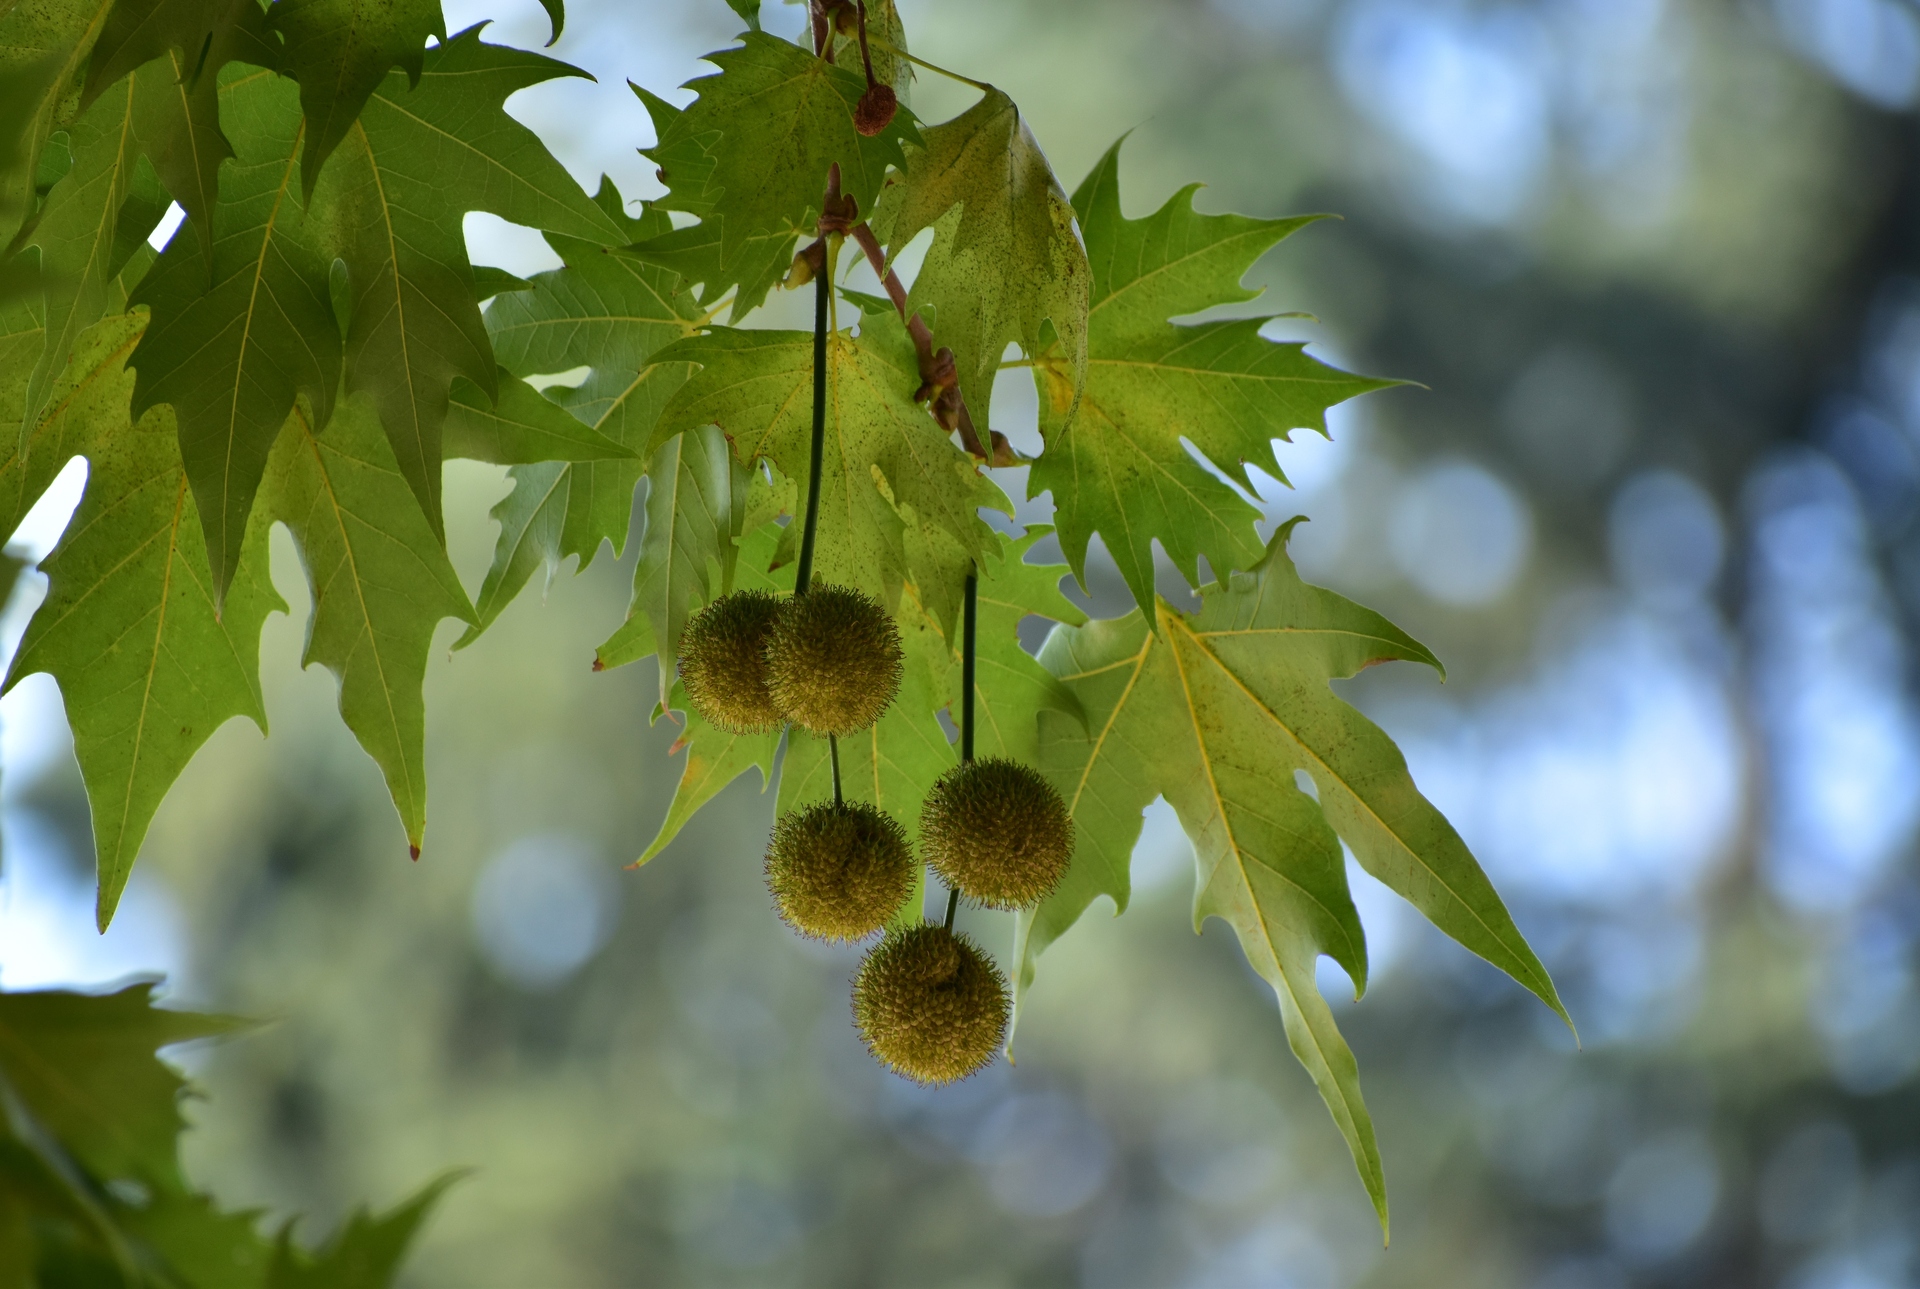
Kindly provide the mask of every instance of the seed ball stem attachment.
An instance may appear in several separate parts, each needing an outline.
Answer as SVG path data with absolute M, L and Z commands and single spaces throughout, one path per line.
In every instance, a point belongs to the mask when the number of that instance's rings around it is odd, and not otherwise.
M 904 929 L 891 932 L 867 955 L 854 982 L 853 1011 L 860 1033 L 873 1055 L 894 1072 L 922 1084 L 941 1085 L 966 1077 L 989 1065 L 1006 1038 L 1011 999 L 1005 978 L 987 956 L 966 936 L 930 922 Z
M 819 939 L 847 942 L 858 941 L 881 929 L 913 891 L 914 865 L 904 829 L 890 816 L 867 802 L 822 802 L 783 814 L 776 823 L 766 858 L 766 877 L 782 918 L 802 934 Z
M 923 803 L 920 824 L 921 850 L 928 864 L 947 885 L 986 907 L 1009 910 L 1031 907 L 1049 895 L 1064 876 L 1073 852 L 1074 832 L 1071 818 L 1057 791 L 1036 770 L 1012 759 L 996 757 L 962 763 L 941 776 Z
M 773 702 L 787 718 L 816 734 L 846 736 L 873 726 L 897 694 L 903 674 L 903 649 L 893 618 L 877 600 L 855 589 L 816 582 L 808 591 L 789 600 L 766 640 L 766 675 Z
M 690 618 L 679 641 L 679 675 L 692 708 L 704 719 L 719 729 L 736 734 L 765 733 L 777 728 L 784 719 L 768 688 L 765 648 L 786 604 L 783 598 L 764 591 L 742 590 L 720 596 Z

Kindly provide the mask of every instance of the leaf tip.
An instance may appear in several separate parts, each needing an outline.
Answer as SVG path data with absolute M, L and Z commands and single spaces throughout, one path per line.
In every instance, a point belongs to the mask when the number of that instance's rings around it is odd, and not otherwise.
M 606 670 L 606 666 L 604 661 L 601 657 L 596 656 L 592 663 L 591 670 L 597 674 Z
M 417 862 L 421 854 L 421 849 L 418 844 L 410 842 L 408 847 L 410 859 Z

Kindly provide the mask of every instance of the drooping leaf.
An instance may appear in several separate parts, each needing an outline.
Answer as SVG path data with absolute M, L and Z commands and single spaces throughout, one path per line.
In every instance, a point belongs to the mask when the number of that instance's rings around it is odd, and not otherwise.
M 196 238 L 175 237 L 134 294 L 134 303 L 150 305 L 153 319 L 131 361 L 138 374 L 133 407 L 136 417 L 158 403 L 174 405 L 181 450 L 206 536 L 217 604 L 231 581 L 265 463 L 297 396 L 304 396 L 318 425 L 330 417 L 341 373 L 341 341 L 329 292 L 329 260 L 318 240 L 319 227 L 300 206 L 295 188 L 301 127 L 295 85 L 284 78 L 235 63 L 222 71 L 222 120 L 236 155 L 221 171 L 221 200 L 214 214 L 211 265 Z
M 445 455 L 504 465 L 522 465 L 546 462 L 638 460 L 639 453 L 604 436 L 518 378 L 504 372 L 497 375 L 497 401 L 470 382 L 457 378 L 452 386 L 444 437 Z
M 673 744 L 673 755 L 684 750 L 686 757 L 672 802 L 654 838 L 632 866 L 642 866 L 660 854 L 689 820 L 709 801 L 744 772 L 758 768 L 763 790 L 772 783 L 774 759 L 784 732 L 740 736 L 717 729 L 701 719 L 685 700 L 684 690 L 676 683 L 655 715 L 656 720 L 670 708 L 685 721 L 685 733 Z M 780 526 L 770 521 L 748 529 L 740 544 L 737 566 L 739 586 L 790 594 L 795 573 L 791 565 L 771 569 L 779 543 Z
M 743 280 L 739 260 L 751 238 L 789 228 L 811 229 L 821 209 L 831 165 L 839 164 L 842 193 L 853 197 L 862 213 L 872 211 L 888 166 L 905 167 L 902 144 L 917 138 L 910 111 L 902 107 L 886 128 L 871 138 L 856 131 L 853 111 L 866 87 L 864 76 L 762 31 L 744 34 L 741 45 L 706 56 L 721 71 L 688 83 L 700 96 L 682 112 L 668 117 L 655 113 L 658 144 L 646 152 L 663 170 L 670 193 L 658 203 L 665 209 L 686 211 L 719 223 L 721 284 L 707 279 L 712 294 Z M 686 165 L 698 147 L 712 164 Z
M 977 425 L 987 425 L 993 383 L 1007 345 L 1015 341 L 1031 356 L 1040 354 L 1049 321 L 1058 347 L 1054 360 L 1077 390 L 1085 376 L 1090 277 L 1086 254 L 1074 229 L 1074 211 L 1012 100 L 995 88 L 961 116 L 923 131 L 924 147 L 909 149 L 905 178 L 887 187 L 874 226 L 895 254 L 925 228 L 940 229 L 911 287 L 910 306 L 937 318 L 937 342 L 953 349 L 961 390 Z
M 1343 373 L 1305 355 L 1301 344 L 1272 342 L 1258 334 L 1265 319 L 1251 318 L 1177 326 L 1167 320 L 1254 297 L 1239 283 L 1260 255 L 1314 217 L 1272 220 L 1197 214 L 1190 185 L 1145 220 L 1124 219 L 1118 200 L 1118 143 L 1081 185 L 1074 198 L 1092 271 L 1085 385 L 1077 400 L 1070 365 L 1053 361 L 1036 368 L 1045 449 L 1029 473 L 1029 495 L 1052 491 L 1063 551 L 1076 575 L 1084 579 L 1085 553 L 1092 533 L 1100 532 L 1143 612 L 1154 605 L 1152 542 L 1156 539 L 1191 584 L 1200 584 L 1197 562 L 1204 555 L 1217 578 L 1261 560 L 1257 508 L 1189 455 L 1187 442 L 1236 482 L 1249 489 L 1248 463 L 1284 479 L 1271 442 L 1300 427 L 1325 432 L 1325 407 L 1390 383 Z
M 373 409 L 363 397 L 346 398 L 323 435 L 300 410 L 291 418 L 268 466 L 264 502 L 267 517 L 286 523 L 299 546 L 314 600 L 302 665 L 323 664 L 339 680 L 341 716 L 384 775 L 415 855 L 419 853 L 425 825 L 424 702 L 421 690 L 431 639 L 440 620 L 449 617 L 472 623 L 475 614 L 440 543 L 412 497 Z
M 116 232 L 140 156 L 132 81 L 120 80 L 75 121 L 68 132 L 73 165 L 51 190 L 29 243 L 39 248 L 46 328 L 43 348 L 29 381 L 23 415 L 36 422 L 52 386 L 64 370 L 78 336 L 103 316 L 112 278 L 118 272 Z M 139 74 L 150 79 L 160 74 L 157 63 Z
M 234 1031 L 240 1023 L 223 1017 L 164 1010 L 150 1006 L 153 984 L 134 984 L 109 995 L 89 996 L 57 991 L 0 993 L 0 1074 L 27 1114 L 54 1137 L 72 1160 L 100 1180 L 128 1179 L 157 1184 L 180 1184 L 174 1141 L 184 1125 L 177 1106 L 184 1080 L 154 1057 L 156 1047 Z
M 634 452 L 633 459 L 578 462 L 555 471 L 535 466 L 515 468 L 515 513 L 528 515 L 557 498 L 557 526 L 541 526 L 538 559 L 555 564 L 574 554 L 584 569 L 605 541 L 618 553 L 624 548 L 634 497 L 659 411 L 690 370 L 684 363 L 655 361 L 659 349 L 691 333 L 701 319 L 696 302 L 669 270 L 605 252 L 599 245 L 549 233 L 549 240 L 566 267 L 535 275 L 528 289 L 497 298 L 486 312 L 487 327 L 502 367 L 521 377 L 553 375 L 588 367 L 587 378 L 574 389 L 553 388 L 548 395 L 600 435 Z M 621 197 L 610 181 L 604 181 L 594 200 L 628 239 L 665 230 L 667 217 L 654 211 L 636 221 L 624 217 Z M 504 530 L 488 580 L 502 579 L 516 549 Z
M 372 395 L 403 473 L 437 534 L 441 531 L 440 490 L 443 428 L 452 380 L 461 376 L 494 398 L 496 366 L 466 253 L 463 220 L 467 211 L 486 211 L 509 221 L 590 241 L 622 243 L 624 231 L 593 203 L 529 130 L 501 110 L 506 97 L 521 89 L 579 71 L 545 56 L 482 42 L 477 26 L 457 34 L 414 64 L 415 87 L 399 72 L 388 73 L 374 88 L 313 192 L 309 217 L 325 229 L 324 246 L 346 264 L 351 303 L 345 341 L 346 389 Z
M 462 649 L 479 637 L 522 590 L 535 573 L 544 568 L 548 585 L 561 563 L 573 476 L 571 468 L 563 462 L 541 462 L 513 467 L 508 473 L 514 488 L 488 512 L 499 526 L 494 558 L 474 603 L 474 620 L 453 647 Z
M 869 316 L 860 336 L 839 332 L 828 339 L 828 405 L 815 571 L 822 580 L 858 587 L 892 605 L 904 580 L 917 581 L 925 601 L 958 592 L 950 576 L 924 576 L 936 570 L 910 568 L 899 507 L 910 508 L 921 524 L 955 544 L 970 559 L 988 550 L 993 535 L 974 512 L 984 506 L 1011 512 L 1005 497 L 910 399 L 919 379 L 913 351 L 898 321 Z M 662 437 L 711 422 L 725 431 L 743 465 L 764 458 L 804 490 L 810 464 L 812 385 L 812 334 L 804 332 L 715 330 L 662 351 L 659 359 L 702 364 L 661 413 L 658 434 Z
M 1384 1218 L 1384 1190 L 1351 1059 L 1311 981 L 1314 958 L 1328 952 L 1364 990 L 1366 958 L 1329 824 L 1366 870 L 1415 905 L 1439 928 L 1510 975 L 1566 1018 L 1554 986 L 1474 858 L 1446 820 L 1415 788 L 1401 755 L 1384 733 L 1333 694 L 1326 683 L 1377 662 L 1406 659 L 1438 666 L 1431 653 L 1377 614 L 1300 580 L 1285 550 L 1290 524 L 1277 533 L 1256 569 L 1205 591 L 1200 612 L 1189 617 L 1158 601 L 1156 625 L 1140 614 L 1055 631 L 1041 658 L 1080 700 L 1087 726 L 1053 713 L 1041 713 L 1041 760 L 1073 812 L 1079 840 L 1068 876 L 1052 897 L 1016 921 L 1017 995 L 1032 985 L 1036 957 L 1102 893 L 1124 911 L 1129 893 L 1128 865 L 1146 804 L 1163 795 L 1176 810 L 1200 861 L 1196 916 L 1222 916 L 1236 928 L 1251 960 L 1279 993 L 1291 1043 L 1320 1086 Z M 1303 769 L 1315 785 L 1317 805 L 1294 782 Z
M 306 141 L 301 163 L 302 190 L 312 193 L 323 163 L 344 139 L 369 98 L 394 66 L 402 68 L 413 83 L 421 78 L 426 40 L 430 35 L 447 42 L 440 0 L 275 0 L 267 20 L 285 39 L 282 68 L 298 82 Z
M 19 0 L 0 14 L 0 251 L 10 248 L 18 232 L 34 212 L 42 158 L 63 109 L 113 7 L 114 0 Z
M 687 620 L 708 602 L 731 589 L 745 511 L 748 473 L 733 457 L 724 435 L 714 426 L 702 426 L 673 437 L 656 449 L 649 464 L 646 519 L 626 623 L 596 651 L 596 670 L 615 667 L 652 654 L 657 656 L 663 702 L 670 693 L 677 660 L 677 643 Z
M 192 233 L 203 241 L 203 255 L 211 256 L 212 212 L 218 196 L 217 177 L 219 165 L 233 153 L 219 122 L 219 74 L 230 60 L 271 68 L 279 61 L 278 41 L 258 0 L 118 0 L 109 16 L 87 71 L 83 102 L 90 104 L 115 83 L 155 60 L 165 60 L 137 76 L 134 94 L 134 127 L 163 184 L 188 214 Z
M 977 596 L 976 756 L 1007 756 L 1034 766 L 1040 765 L 1038 712 L 1048 709 L 1084 723 L 1078 700 L 1070 689 L 1021 646 L 1018 626 L 1030 615 L 1072 625 L 1083 625 L 1088 618 L 1058 589 L 1065 565 L 1027 563 L 1025 556 L 1052 528 L 1034 525 L 1022 538 L 1004 541 L 998 556 L 983 561 Z M 962 703 L 961 670 L 956 661 L 947 678 L 954 719 L 958 721 Z
M 258 641 L 266 613 L 284 607 L 268 578 L 264 525 L 255 524 L 221 616 L 216 613 L 205 548 L 170 414 L 156 410 L 130 426 L 126 414 L 133 381 L 123 368 L 145 320 L 126 315 L 102 321 L 85 336 L 26 449 L 6 463 L 7 494 L 21 513 L 76 451 L 90 458 L 89 483 L 76 514 L 45 566 L 50 582 L 47 598 L 30 622 L 6 683 L 45 670 L 60 684 L 89 801 L 97 855 L 99 926 L 107 927 L 159 802 L 202 743 L 231 716 L 246 716 L 264 731 L 266 719 L 258 678 Z
M 265 1281 L 265 1289 L 382 1289 L 392 1283 L 417 1232 L 447 1189 L 466 1175 L 462 1170 L 444 1174 L 393 1209 L 376 1216 L 363 1207 L 356 1209 L 323 1248 L 309 1254 L 293 1243 L 291 1222 L 282 1230 Z

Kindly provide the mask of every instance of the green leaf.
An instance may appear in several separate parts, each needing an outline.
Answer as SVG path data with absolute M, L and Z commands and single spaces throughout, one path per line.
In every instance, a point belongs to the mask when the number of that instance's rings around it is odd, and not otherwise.
M 555 470 L 532 466 L 512 470 L 517 496 L 501 504 L 530 519 L 543 506 L 556 506 L 557 524 L 532 527 L 538 559 L 556 565 L 568 555 L 577 555 L 584 570 L 605 541 L 618 553 L 623 549 L 638 484 L 660 409 L 688 375 L 686 364 L 656 362 L 659 349 L 691 333 L 702 319 L 691 295 L 670 271 L 614 254 L 584 240 L 548 234 L 565 267 L 535 275 L 527 290 L 496 298 L 485 315 L 494 348 L 504 368 L 521 377 L 554 375 L 586 366 L 590 374 L 576 389 L 553 388 L 549 395 L 599 435 L 633 452 L 632 460 L 583 461 Z M 630 236 L 664 231 L 667 217 L 654 211 L 639 220 L 625 220 L 619 192 L 605 180 L 594 202 Z M 507 586 L 510 561 L 529 557 L 519 551 L 520 535 L 503 530 L 488 581 Z M 527 579 L 516 574 L 515 592 Z
M 976 756 L 1007 756 L 1037 767 L 1040 763 L 1038 713 L 1044 709 L 1062 713 L 1084 724 L 1079 702 L 1071 690 L 1019 644 L 1018 625 L 1030 614 L 1078 626 L 1088 619 L 1058 588 L 1066 566 L 1025 562 L 1031 547 L 1052 531 L 1048 526 L 1033 526 L 1022 539 L 1003 541 L 998 557 L 983 561 L 977 594 L 978 636 L 976 663 Z M 952 667 L 947 678 L 953 718 L 958 721 L 963 697 L 960 667 Z
M 383 1289 L 394 1281 L 411 1242 L 446 1190 L 466 1175 L 464 1171 L 453 1171 L 433 1180 L 414 1196 L 384 1214 L 372 1215 L 363 1207 L 355 1210 L 341 1229 L 318 1252 L 308 1255 L 292 1244 L 290 1224 L 282 1230 L 265 1283 L 267 1289 Z
M 304 396 L 318 424 L 327 423 L 340 380 L 341 342 L 329 293 L 329 259 L 317 241 L 318 227 L 297 202 L 294 188 L 301 128 L 294 84 L 282 77 L 232 64 L 223 73 L 221 116 L 236 154 L 221 173 L 221 201 L 214 214 L 211 265 L 198 239 L 175 237 L 134 294 L 134 303 L 150 305 L 153 318 L 130 364 L 137 369 L 134 416 L 161 402 L 174 405 L 182 454 L 206 535 L 217 604 L 231 581 L 266 461 L 297 396 Z
M 731 589 L 747 494 L 747 471 L 734 460 L 723 433 L 707 425 L 673 437 L 656 449 L 648 467 L 646 519 L 626 622 L 596 651 L 596 671 L 618 666 L 652 654 L 657 655 L 662 701 L 670 694 L 677 658 L 677 644 L 688 618 L 706 603 Z
M 433 35 L 445 44 L 446 33 L 439 0 L 277 0 L 268 12 L 268 21 L 285 39 L 282 68 L 299 83 L 306 139 L 301 165 L 303 190 L 312 193 L 323 163 L 347 135 L 366 102 L 394 66 L 402 68 L 413 83 L 421 79 L 426 38 Z
M 43 152 L 109 15 L 115 0 L 20 0 L 0 13 L 0 250 L 10 248 L 19 230 L 33 215 Z
M 823 580 L 861 588 L 892 605 L 903 581 L 914 580 L 929 602 L 956 594 L 955 578 L 924 566 L 911 568 L 899 507 L 910 508 L 922 526 L 954 544 L 970 560 L 989 550 L 993 535 L 974 513 L 981 506 L 1012 512 L 1004 496 L 909 397 L 920 381 L 913 352 L 898 321 L 869 317 L 859 337 L 842 331 L 829 338 L 827 423 L 815 572 Z M 725 431 L 743 465 L 763 459 L 804 487 L 810 465 L 813 336 L 806 332 L 718 329 L 661 351 L 660 362 L 685 361 L 703 364 L 660 414 L 660 438 L 711 422 Z
M 265 509 L 269 518 L 286 523 L 300 547 L 314 601 L 302 666 L 324 665 L 339 679 L 341 716 L 384 774 L 413 852 L 417 857 L 425 828 L 424 702 L 421 690 L 431 639 L 442 618 L 474 622 L 474 612 L 442 547 L 413 498 L 372 407 L 364 398 L 346 398 L 323 436 L 301 410 L 291 418 L 267 468 Z
M 1325 407 L 1391 383 L 1342 373 L 1305 355 L 1301 344 L 1270 342 L 1258 334 L 1265 320 L 1256 317 L 1175 327 L 1167 320 L 1256 296 L 1239 283 L 1262 253 L 1316 217 L 1272 220 L 1200 215 L 1191 204 L 1197 185 L 1182 190 L 1146 220 L 1127 220 L 1119 210 L 1117 143 L 1082 184 L 1074 198 L 1092 271 L 1085 387 L 1077 399 L 1071 368 L 1053 360 L 1037 368 L 1045 449 L 1028 476 L 1029 496 L 1052 491 L 1063 551 L 1083 585 L 1087 542 L 1099 531 L 1142 611 L 1152 612 L 1154 539 L 1191 584 L 1199 585 L 1198 557 L 1205 556 L 1216 578 L 1257 563 L 1263 552 L 1253 527 L 1261 512 L 1191 456 L 1187 444 L 1242 487 L 1251 489 L 1247 463 L 1284 480 L 1271 442 L 1302 426 L 1325 433 Z
M 661 853 L 687 823 L 709 800 L 741 775 L 756 767 L 761 772 L 762 790 L 773 781 L 773 761 L 783 733 L 779 730 L 757 735 L 737 735 L 716 729 L 701 719 L 685 700 L 684 690 L 676 683 L 655 713 L 656 720 L 669 710 L 680 713 L 686 732 L 672 745 L 671 756 L 684 750 L 687 758 L 668 811 L 654 838 L 632 867 L 644 865 Z M 737 554 L 738 586 L 789 594 L 793 584 L 793 566 L 772 568 L 782 529 L 770 521 L 748 529 Z
M 747 23 L 750 29 L 757 32 L 761 29 L 760 18 L 760 11 L 762 0 L 727 0 L 728 6 Z
M 562 76 L 581 75 L 574 67 L 540 55 L 482 42 L 476 26 L 456 35 L 415 63 L 416 87 L 397 71 L 380 80 L 313 191 L 309 216 L 326 229 L 325 247 L 346 263 L 351 302 L 345 342 L 346 389 L 372 394 L 401 468 L 437 535 L 441 532 L 442 437 L 451 381 L 461 376 L 494 397 L 496 368 L 466 252 L 463 221 L 467 211 L 486 211 L 509 221 L 590 241 L 625 242 L 624 230 L 587 196 L 531 132 L 506 114 L 501 105 L 515 91 Z
M 914 73 L 913 65 L 894 51 L 905 51 L 909 48 L 895 0 L 866 0 L 866 13 L 869 34 L 881 38 L 869 42 L 869 52 L 876 79 L 894 89 L 899 103 L 906 105 Z M 850 68 L 860 67 L 860 46 L 857 33 L 841 34 L 836 27 L 834 38 L 835 59 L 839 65 Z
M 223 1017 L 164 1010 L 150 1006 L 153 984 L 134 984 L 111 994 L 91 996 L 55 991 L 0 994 L 0 1075 L 23 1109 L 59 1141 L 68 1156 L 98 1179 L 134 1179 L 155 1184 L 180 1184 L 174 1139 L 184 1126 L 177 1104 L 185 1082 L 153 1055 L 157 1047 L 234 1031 L 242 1023 Z
M 498 402 L 470 382 L 457 377 L 452 386 L 444 439 L 445 455 L 504 465 L 521 465 L 545 462 L 638 460 L 639 453 L 604 436 L 518 378 L 502 371 L 497 377 Z
M 721 226 L 718 221 L 705 221 L 640 241 L 615 253 L 670 270 L 689 284 L 701 284 L 697 297 L 704 307 L 716 301 L 731 287 L 734 291 L 727 316 L 736 321 L 762 305 L 772 289 L 781 283 L 791 268 L 796 240 L 812 233 L 811 227 L 793 223 L 750 235 L 734 253 L 731 265 L 722 265 Z
M 1067 879 L 1038 909 L 1018 915 L 1016 994 L 1031 987 L 1037 955 L 1103 894 L 1124 911 L 1129 895 L 1128 865 L 1145 806 L 1160 795 L 1173 805 L 1194 845 L 1199 867 L 1196 917 L 1221 916 L 1236 928 L 1252 963 L 1277 989 L 1292 1045 L 1317 1081 L 1386 1220 L 1377 1158 L 1349 1054 L 1311 983 L 1315 955 L 1332 954 L 1363 991 L 1366 978 L 1364 949 L 1329 824 L 1368 872 L 1410 901 L 1440 929 L 1526 986 L 1566 1019 L 1553 984 L 1465 844 L 1414 785 L 1400 753 L 1384 733 L 1332 693 L 1326 682 L 1396 658 L 1439 666 L 1429 651 L 1375 613 L 1300 580 L 1285 551 L 1291 523 L 1277 532 L 1257 569 L 1204 591 L 1201 611 L 1190 617 L 1159 601 L 1152 625 L 1140 614 L 1055 631 L 1040 659 L 1077 695 L 1087 728 L 1050 713 L 1041 714 L 1041 761 L 1074 812 L 1079 841 Z M 1295 771 L 1308 773 L 1319 805 L 1297 789 Z
M 52 188 L 28 244 L 39 247 L 46 322 L 44 346 L 29 383 L 23 412 L 29 423 L 37 420 L 53 384 L 65 368 L 79 334 L 99 320 L 105 311 L 111 281 L 122 265 L 116 261 L 120 215 L 140 157 L 132 81 L 118 81 L 69 128 L 73 167 Z M 139 74 L 153 80 L 163 74 L 158 63 Z
M 82 503 L 47 564 L 49 595 L 28 626 L 6 684 L 44 670 L 60 684 L 90 805 L 97 856 L 99 926 L 107 927 L 159 802 L 202 743 L 231 716 L 246 716 L 264 731 L 266 719 L 258 678 L 258 641 L 267 612 L 285 608 L 268 578 L 264 525 L 254 526 L 222 616 L 216 610 L 203 541 L 170 414 L 155 411 L 130 427 L 126 411 L 132 383 L 123 366 L 140 333 L 143 318 L 130 316 L 106 319 L 84 337 L 24 455 L 6 462 L 8 492 L 22 511 L 76 450 L 88 455 L 91 470 Z
M 454 644 L 456 651 L 472 643 L 517 596 L 536 571 L 544 567 L 549 585 L 561 561 L 573 475 L 569 466 L 559 462 L 544 462 L 514 467 L 508 471 L 514 488 L 488 512 L 499 526 L 494 559 L 483 580 L 471 625 Z
M 658 203 L 664 209 L 683 210 L 720 223 L 719 282 L 706 277 L 710 294 L 743 280 L 742 253 L 756 236 L 794 228 L 812 230 L 821 208 L 830 166 L 840 165 L 842 193 L 853 197 L 862 213 L 872 211 L 889 166 L 905 168 L 902 144 L 917 138 L 910 112 L 903 107 L 882 133 L 868 139 L 854 128 L 854 108 L 867 87 L 863 75 L 817 58 L 808 50 L 760 31 L 745 33 L 742 45 L 705 56 L 720 72 L 688 83 L 700 96 L 681 113 L 654 113 L 659 143 L 644 152 L 660 166 L 670 193 Z M 693 161 L 695 146 L 704 151 L 712 166 Z
M 923 130 L 924 148 L 910 149 L 904 181 L 887 187 L 874 226 L 895 254 L 925 228 L 940 229 L 913 283 L 909 308 L 931 310 L 938 323 L 937 342 L 953 349 L 962 393 L 978 425 L 987 425 L 993 383 L 1007 344 L 1017 342 L 1030 357 L 1042 353 L 1049 321 L 1058 345 L 1056 359 L 1077 391 L 1085 378 L 1090 278 L 1087 256 L 1074 229 L 1075 213 L 1013 101 L 995 88 L 957 119 Z

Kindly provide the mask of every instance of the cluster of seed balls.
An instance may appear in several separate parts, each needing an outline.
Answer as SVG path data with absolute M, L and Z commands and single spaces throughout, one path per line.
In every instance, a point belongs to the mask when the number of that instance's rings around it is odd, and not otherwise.
M 850 588 L 818 583 L 796 597 L 742 590 L 720 597 L 690 619 L 679 646 L 681 680 L 693 709 L 717 728 L 739 734 L 767 733 L 790 721 L 818 735 L 847 736 L 873 726 L 901 686 L 903 653 L 893 618 L 877 600 Z M 853 1016 L 871 1052 L 893 1071 L 923 1083 L 943 1085 L 988 1065 L 1006 1038 L 1010 998 L 1005 977 L 970 938 L 937 923 L 890 931 L 865 957 L 854 983 Z M 961 762 L 938 780 L 921 807 L 920 844 L 925 861 L 951 889 L 986 907 L 1011 911 L 1045 899 L 1064 875 L 1073 847 L 1072 821 L 1058 793 L 1034 769 L 1003 757 Z M 882 930 L 914 889 L 915 865 L 905 831 L 891 815 L 864 801 L 821 802 L 782 814 L 775 826 L 766 859 L 767 880 L 783 919 L 805 936 L 855 942 Z

